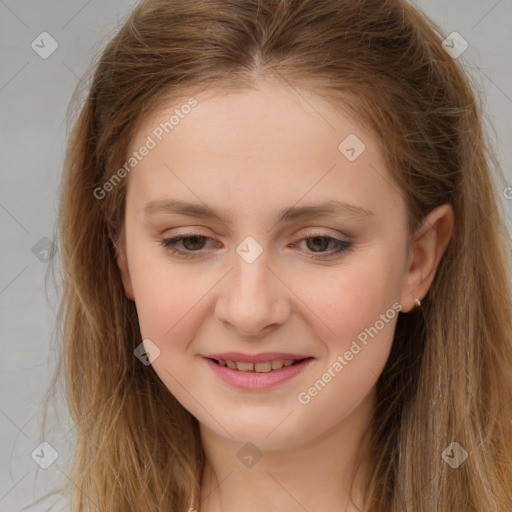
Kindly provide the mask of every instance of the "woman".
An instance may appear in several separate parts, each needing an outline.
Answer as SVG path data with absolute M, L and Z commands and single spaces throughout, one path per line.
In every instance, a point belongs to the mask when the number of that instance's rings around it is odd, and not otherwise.
M 64 288 L 61 307 L 62 351 L 58 374 L 64 377 L 69 408 L 76 426 L 76 444 L 69 484 L 74 512 L 91 507 L 112 511 L 325 510 L 361 511 L 503 511 L 512 509 L 512 343 L 509 242 L 491 169 L 502 174 L 483 133 L 481 108 L 460 62 L 443 48 L 441 32 L 428 17 L 402 0 L 202 1 L 147 0 L 140 2 L 100 57 L 88 95 L 70 137 L 65 164 L 59 222 Z

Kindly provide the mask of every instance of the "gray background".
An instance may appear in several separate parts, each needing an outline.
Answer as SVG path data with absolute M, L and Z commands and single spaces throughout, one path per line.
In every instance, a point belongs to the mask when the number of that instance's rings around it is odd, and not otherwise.
M 18 511 L 65 478 L 73 433 L 65 415 L 61 415 L 59 427 L 51 409 L 47 433 L 44 438 L 41 426 L 42 401 L 56 363 L 55 322 L 60 286 L 48 273 L 55 224 L 61 173 L 69 116 L 67 110 L 73 91 L 99 51 L 136 3 L 120 0 L 68 0 L 39 2 L 19 0 L 0 0 L 0 46 L 1 50 L 0 83 L 0 225 L 2 240 L 0 255 L 1 356 L 0 361 L 0 511 Z M 461 58 L 483 96 L 488 128 L 507 180 L 500 188 L 512 185 L 512 151 L 509 142 L 512 135 L 512 0 L 421 0 L 414 3 L 438 23 L 446 35 L 456 30 L 470 45 Z M 48 32 L 58 43 L 57 51 L 44 60 L 30 45 L 43 32 Z M 36 463 L 37 455 L 51 457 L 48 447 L 38 448 L 42 441 L 48 441 L 60 456 L 45 470 Z M 505 207 L 507 226 L 512 233 L 512 206 L 511 193 L 501 195 Z M 47 511 L 56 499 L 49 499 L 25 510 Z M 51 510 L 65 510 L 65 500 L 60 500 Z

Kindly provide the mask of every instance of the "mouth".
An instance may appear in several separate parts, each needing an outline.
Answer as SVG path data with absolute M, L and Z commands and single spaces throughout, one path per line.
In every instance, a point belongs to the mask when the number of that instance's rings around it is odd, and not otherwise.
M 216 376 L 223 381 L 233 387 L 247 391 L 260 391 L 269 390 L 292 380 L 312 364 L 314 357 L 297 356 L 292 354 L 272 353 L 261 354 L 254 356 L 232 353 L 224 354 L 211 354 L 207 356 L 203 356 L 204 360 Z M 288 356 L 288 358 L 281 357 L 284 355 Z
M 293 366 L 302 362 L 308 359 L 314 359 L 311 357 L 298 359 L 275 359 L 266 361 L 258 362 L 237 361 L 213 358 L 206 358 L 209 359 L 218 365 L 229 368 L 233 370 L 244 372 L 267 373 L 280 370 L 285 367 Z

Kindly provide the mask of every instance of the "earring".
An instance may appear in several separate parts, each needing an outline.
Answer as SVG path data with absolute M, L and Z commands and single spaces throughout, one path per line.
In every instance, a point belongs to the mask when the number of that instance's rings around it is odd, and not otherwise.
M 415 302 L 417 307 L 421 307 L 421 300 L 417 298 L 415 298 Z

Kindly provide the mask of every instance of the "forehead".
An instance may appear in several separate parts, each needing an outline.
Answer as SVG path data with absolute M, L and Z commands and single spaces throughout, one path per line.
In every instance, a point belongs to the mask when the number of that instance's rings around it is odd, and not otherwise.
M 357 100 L 346 96 L 344 100 L 334 101 L 312 91 L 312 85 L 305 83 L 305 90 L 267 75 L 253 83 L 251 88 L 222 87 L 217 84 L 199 89 L 195 87 L 171 99 L 161 100 L 159 108 L 148 115 L 143 116 L 130 148 L 135 149 L 142 143 L 145 136 L 151 133 L 157 143 L 164 142 L 174 143 L 175 149 L 185 141 L 206 149 L 207 143 L 215 149 L 219 142 L 229 142 L 232 147 L 238 146 L 249 157 L 255 154 L 261 157 L 271 154 L 279 154 L 281 150 L 291 150 L 296 154 L 306 153 L 311 154 L 314 147 L 321 151 L 338 150 L 338 144 L 350 133 L 355 133 L 369 146 L 378 145 L 379 141 L 353 118 L 346 107 Z M 307 144 L 296 144 L 302 141 Z M 294 145 L 288 148 L 287 143 Z
M 196 201 L 199 194 L 214 201 L 214 194 L 221 203 L 239 198 L 242 202 L 279 203 L 295 203 L 307 195 L 309 199 L 346 199 L 348 203 L 363 199 L 369 210 L 372 203 L 398 195 L 398 190 L 385 167 L 378 140 L 352 118 L 326 100 L 310 91 L 296 89 L 281 83 L 262 81 L 253 89 L 230 91 L 212 88 L 173 100 L 145 119 L 131 143 L 129 153 L 136 152 L 151 139 L 153 148 L 137 164 L 137 171 L 129 174 L 131 194 L 146 199 L 163 199 L 168 195 L 176 196 L 176 189 Z

